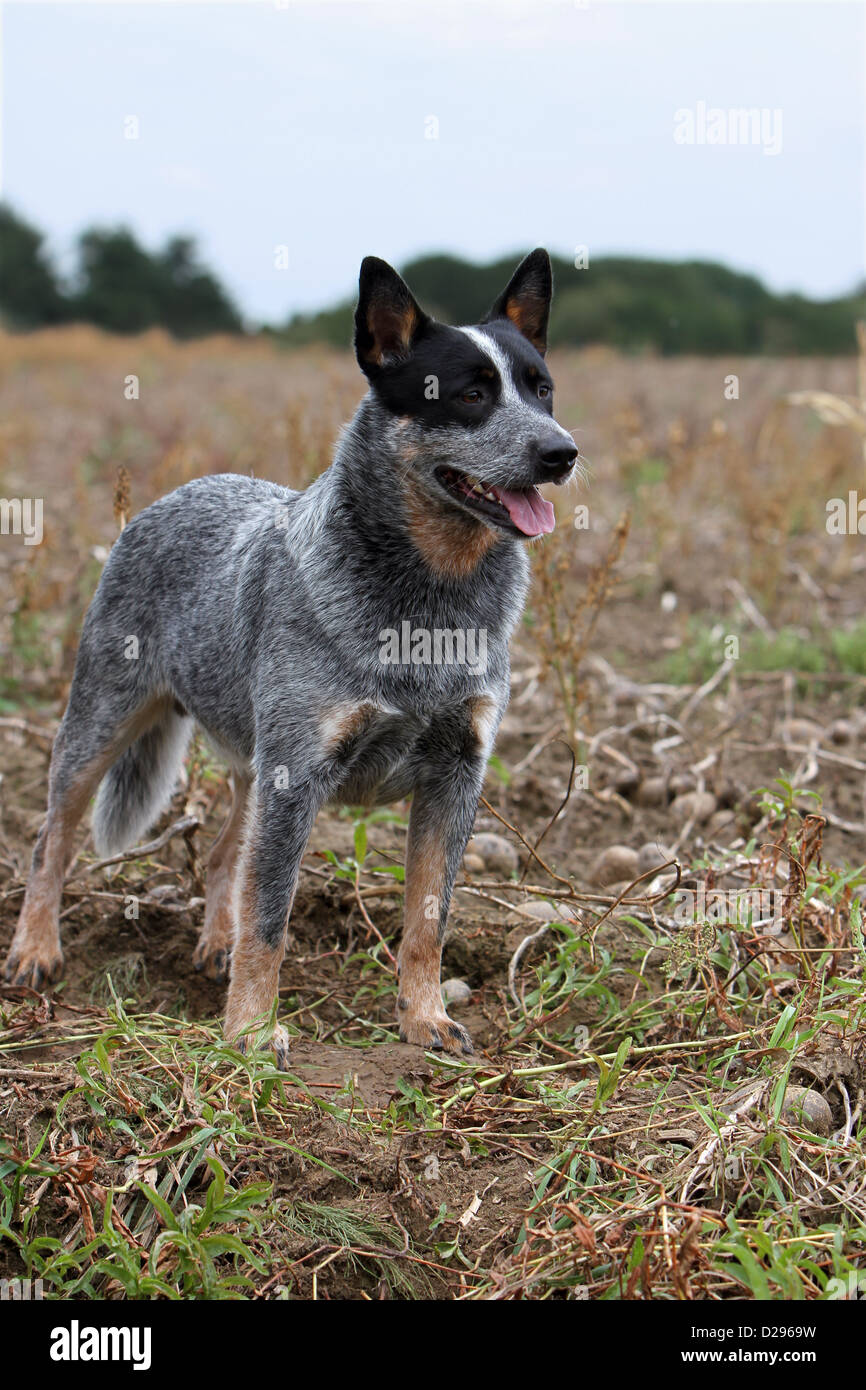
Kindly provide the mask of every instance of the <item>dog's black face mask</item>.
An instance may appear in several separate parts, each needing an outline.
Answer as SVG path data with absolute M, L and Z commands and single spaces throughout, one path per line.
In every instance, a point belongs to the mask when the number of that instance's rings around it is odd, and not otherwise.
M 566 481 L 578 453 L 570 436 L 553 418 L 553 385 L 544 360 L 551 287 L 548 253 L 538 250 L 524 260 L 481 324 L 458 329 L 437 322 L 423 311 L 400 276 L 386 263 L 370 256 L 362 263 L 354 342 L 358 360 L 378 399 L 395 418 L 395 439 L 400 456 L 420 487 L 494 528 L 526 538 L 554 529 L 553 507 L 537 492 L 536 483 Z

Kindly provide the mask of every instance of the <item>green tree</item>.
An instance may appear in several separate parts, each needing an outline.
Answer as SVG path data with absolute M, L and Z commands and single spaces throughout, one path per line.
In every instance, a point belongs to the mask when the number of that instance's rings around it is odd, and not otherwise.
M 7 203 L 0 205 L 0 317 L 10 328 L 27 329 L 59 322 L 66 316 L 66 306 L 52 266 L 43 246 L 44 237 L 29 224 L 15 214 Z
M 79 238 L 79 289 L 72 302 L 71 308 L 74 316 L 118 333 L 135 333 L 159 323 L 161 304 L 159 267 L 128 228 L 120 227 L 115 229 L 89 229 Z
M 214 276 L 199 263 L 194 242 L 191 238 L 177 236 L 171 239 L 157 258 L 156 266 L 159 282 L 160 306 L 160 320 L 176 337 L 186 338 L 221 332 L 234 333 L 241 331 L 242 325 L 238 311 Z
M 72 306 L 75 316 L 118 333 L 135 333 L 157 324 L 166 327 L 177 337 L 190 338 L 216 332 L 240 332 L 241 320 L 237 310 L 214 276 L 200 264 L 193 239 L 177 236 L 168 241 L 163 250 L 153 255 L 143 248 L 129 229 L 121 227 L 113 229 L 89 229 L 79 240 L 79 289 Z

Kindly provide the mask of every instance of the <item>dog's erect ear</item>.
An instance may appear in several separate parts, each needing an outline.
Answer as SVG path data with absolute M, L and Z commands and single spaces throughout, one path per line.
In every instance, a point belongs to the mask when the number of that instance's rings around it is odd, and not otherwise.
M 515 271 L 507 287 L 495 302 L 483 321 L 488 322 L 497 319 L 507 319 L 527 338 L 542 356 L 546 353 L 548 320 L 552 290 L 552 275 L 550 259 L 546 250 L 538 248 L 528 254 Z
M 430 318 L 420 308 L 404 281 L 388 263 L 376 257 L 366 257 L 361 264 L 359 283 L 359 297 L 355 317 L 355 349 L 360 366 L 365 373 L 406 359 L 410 354 L 415 340 Z

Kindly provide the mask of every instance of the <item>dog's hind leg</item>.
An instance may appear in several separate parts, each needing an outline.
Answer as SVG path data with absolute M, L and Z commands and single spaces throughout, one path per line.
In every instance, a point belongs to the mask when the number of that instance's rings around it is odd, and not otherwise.
M 52 750 L 47 814 L 36 841 L 22 909 L 5 966 L 6 980 L 38 989 L 57 978 L 62 967 L 59 912 L 64 877 L 73 854 L 75 830 L 104 774 L 132 740 L 157 717 L 158 710 L 147 706 L 114 726 L 104 722 L 104 710 L 89 705 L 73 686 L 70 701 Z
M 193 957 L 194 968 L 216 982 L 226 978 L 235 925 L 234 904 L 234 881 L 241 844 L 244 817 L 250 782 L 242 773 L 234 773 L 231 778 L 232 802 L 229 814 L 210 852 L 207 868 L 205 919 Z

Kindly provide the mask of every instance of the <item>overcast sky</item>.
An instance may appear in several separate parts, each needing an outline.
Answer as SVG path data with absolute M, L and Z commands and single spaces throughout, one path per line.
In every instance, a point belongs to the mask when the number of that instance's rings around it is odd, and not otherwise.
M 432 249 L 483 259 L 540 244 L 567 255 L 585 244 L 591 257 L 608 252 L 717 259 L 760 275 L 773 287 L 824 296 L 848 291 L 864 273 L 864 9 L 858 0 L 814 3 L 628 3 L 570 0 L 313 3 L 46 3 L 3 4 L 2 194 L 45 231 L 64 266 L 82 226 L 126 221 L 150 247 L 178 230 L 196 235 L 204 255 L 251 318 L 278 321 L 294 310 L 319 307 L 351 291 L 364 253 L 399 262 Z M 766 126 L 752 143 L 705 144 L 712 111 L 743 107 L 762 109 Z M 288 268 L 275 268 L 277 246 L 288 247 Z M 125 120 L 139 122 L 138 139 L 125 139 Z

